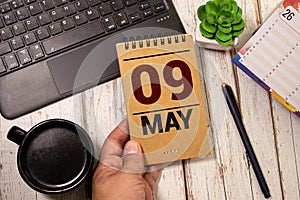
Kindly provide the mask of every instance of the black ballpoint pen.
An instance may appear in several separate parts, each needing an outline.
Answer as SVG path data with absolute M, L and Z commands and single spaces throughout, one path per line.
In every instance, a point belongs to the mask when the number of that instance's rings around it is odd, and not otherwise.
M 263 194 L 264 194 L 265 198 L 267 198 L 271 197 L 268 186 L 262 172 L 255 154 L 249 139 L 242 121 L 241 114 L 231 87 L 225 83 L 223 83 L 222 86 L 222 90 L 226 100 L 228 106 L 233 117 L 238 130 L 243 143 L 255 174 Z

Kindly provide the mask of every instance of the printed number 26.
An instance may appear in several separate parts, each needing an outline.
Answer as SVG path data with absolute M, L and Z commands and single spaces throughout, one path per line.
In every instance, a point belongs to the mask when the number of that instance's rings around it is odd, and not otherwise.
M 286 9 L 282 14 L 282 16 L 286 18 L 288 21 L 292 20 L 295 15 L 296 14 L 289 9 Z
M 156 102 L 160 98 L 161 94 L 161 87 L 159 74 L 155 68 L 150 65 L 144 64 L 140 65 L 133 70 L 131 77 L 132 85 L 134 93 L 136 100 L 143 104 L 152 104 Z M 166 83 L 171 87 L 179 87 L 183 86 L 183 90 L 179 93 L 172 93 L 171 100 L 181 100 L 187 98 L 191 94 L 193 87 L 192 77 L 190 69 L 188 65 L 184 62 L 180 60 L 172 60 L 166 64 L 163 70 L 163 77 Z M 143 72 L 147 73 L 150 79 L 151 87 L 151 95 L 145 96 L 142 86 L 141 76 Z M 179 68 L 182 76 L 179 80 L 174 77 L 173 71 L 175 68 Z

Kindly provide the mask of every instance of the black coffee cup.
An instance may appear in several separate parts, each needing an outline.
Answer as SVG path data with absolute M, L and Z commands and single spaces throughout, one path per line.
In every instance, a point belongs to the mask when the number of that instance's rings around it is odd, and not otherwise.
M 58 194 L 66 192 L 76 188 L 78 186 L 89 176 L 92 171 L 92 167 L 94 159 L 94 148 L 91 140 L 85 130 L 75 123 L 66 120 L 58 119 L 52 119 L 41 122 L 27 132 L 15 126 L 10 129 L 7 136 L 8 139 L 18 144 L 19 146 L 17 157 L 17 164 L 20 175 L 27 184 L 36 191 L 47 194 Z

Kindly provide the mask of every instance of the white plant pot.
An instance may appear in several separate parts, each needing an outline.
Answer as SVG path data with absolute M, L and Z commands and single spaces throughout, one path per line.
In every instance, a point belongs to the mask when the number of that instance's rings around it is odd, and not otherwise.
M 216 40 L 212 39 L 205 38 L 201 33 L 199 29 L 201 21 L 198 18 L 197 21 L 197 26 L 196 41 L 198 45 L 199 46 L 203 48 L 209 49 L 216 50 L 224 51 L 233 49 L 238 43 L 238 39 L 236 36 L 235 39 L 233 41 L 233 43 L 227 46 L 220 45 Z

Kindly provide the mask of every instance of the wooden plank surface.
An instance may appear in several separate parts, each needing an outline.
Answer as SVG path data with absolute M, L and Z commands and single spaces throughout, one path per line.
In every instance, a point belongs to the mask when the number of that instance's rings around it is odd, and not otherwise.
M 221 85 L 224 81 L 231 85 L 235 88 L 235 82 L 234 73 L 231 62 L 231 56 L 230 52 L 220 52 L 205 50 L 201 50 L 202 64 L 207 91 L 208 100 L 210 109 L 211 123 L 214 131 L 215 139 L 215 161 L 210 163 L 202 161 L 194 162 L 193 165 L 187 165 L 189 175 L 188 184 L 191 195 L 190 196 L 191 199 L 252 199 L 252 194 L 247 160 L 244 151 L 234 124 L 232 123 L 232 119 L 226 105 L 221 89 Z M 199 185 L 203 184 L 206 184 L 205 190 L 199 190 Z M 247 5 L 248 5 L 247 9 L 251 8 L 251 1 L 249 1 Z M 197 8 L 201 4 L 197 3 L 193 6 Z M 190 5 L 196 1 L 189 1 Z M 206 164 L 207 168 L 202 168 L 204 164 Z M 245 5 L 240 5 L 244 9 Z M 213 176 L 208 176 L 208 174 L 213 174 Z M 218 107 L 218 111 L 214 109 Z
M 270 188 L 272 199 L 300 200 L 300 119 L 291 113 L 279 103 L 272 98 L 246 75 L 241 71 L 231 64 L 231 59 L 234 53 L 199 49 L 199 66 L 206 93 L 207 105 L 210 122 L 210 129 L 214 139 L 214 147 L 212 155 L 204 159 L 194 159 L 182 162 L 178 161 L 167 167 L 162 172 L 155 195 L 155 199 L 173 199 L 230 200 L 246 199 L 253 200 L 264 199 L 257 182 L 234 123 L 225 102 L 221 89 L 221 83 L 225 81 L 231 85 L 238 97 L 245 125 L 263 171 Z M 32 126 L 41 121 L 53 118 L 61 118 L 73 121 L 81 125 L 90 134 L 95 146 L 96 157 L 98 159 L 102 144 L 106 137 L 113 128 L 126 117 L 126 113 L 121 82 L 119 78 L 68 99 L 64 100 L 25 116 L 11 121 L 0 117 L 0 200 L 8 200 L 23 199 L 27 200 L 65 199 L 70 200 L 87 199 L 87 189 L 84 185 L 72 192 L 62 195 L 49 196 L 38 193 L 29 188 L 23 181 L 17 171 L 16 160 L 17 146 L 5 138 L 10 126 L 17 125 L 28 131 Z M 251 36 L 253 32 L 271 13 L 281 0 L 237 0 L 238 4 L 243 8 L 246 28 L 239 41 L 238 50 Z M 197 22 L 196 9 L 204 0 L 173 0 L 187 32 L 194 34 L 198 31 Z

